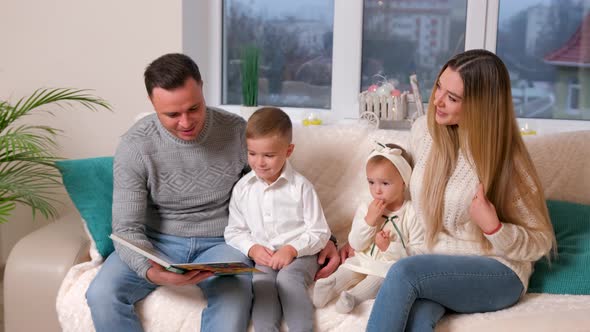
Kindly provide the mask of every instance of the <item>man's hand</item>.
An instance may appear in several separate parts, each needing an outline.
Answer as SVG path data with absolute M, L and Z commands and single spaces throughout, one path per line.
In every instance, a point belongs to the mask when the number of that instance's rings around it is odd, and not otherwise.
M 484 191 L 483 184 L 480 183 L 477 192 L 474 197 L 471 203 L 469 210 L 470 215 L 473 222 L 485 233 L 490 233 L 497 229 L 500 224 L 495 207 L 487 198 Z
M 339 250 L 339 254 L 341 262 L 344 262 L 346 259 L 355 255 L 354 249 L 351 247 L 349 243 L 344 244 Z
M 271 266 L 271 257 L 273 256 L 274 252 L 270 249 L 261 245 L 257 244 L 255 244 L 250 248 L 248 252 L 248 256 L 257 264 L 265 266 Z
M 189 271 L 183 274 L 179 274 L 172 272 L 168 271 L 158 264 L 150 260 L 152 267 L 148 269 L 146 275 L 149 281 L 155 284 L 160 285 L 173 285 L 177 286 L 188 285 L 195 285 L 204 280 L 214 275 L 211 271 L 201 271 L 195 270 Z
M 369 204 L 367 214 L 365 217 L 365 221 L 368 225 L 373 227 L 378 226 L 384 221 L 383 216 L 382 218 L 385 208 L 385 203 L 381 200 L 375 199 Z
M 285 245 L 275 252 L 272 256 L 270 260 L 270 267 L 275 270 L 278 270 L 290 264 L 297 255 L 297 250 L 293 246 L 289 245 Z
M 386 251 L 390 244 L 390 232 L 388 229 L 387 231 L 381 230 L 375 235 L 375 242 L 380 251 L 384 252 L 385 251 Z
M 320 252 L 318 256 L 318 264 L 323 267 L 319 270 L 318 270 L 315 276 L 314 280 L 325 278 L 332 274 L 336 270 L 340 264 L 340 257 L 337 249 L 335 245 L 332 241 L 328 241 L 325 247 Z

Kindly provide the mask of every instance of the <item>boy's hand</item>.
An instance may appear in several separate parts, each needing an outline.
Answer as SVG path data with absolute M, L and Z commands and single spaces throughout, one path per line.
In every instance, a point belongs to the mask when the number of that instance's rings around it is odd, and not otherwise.
M 497 229 L 498 229 L 500 222 L 498 218 L 496 210 L 494 206 L 487 198 L 484 191 L 483 184 L 480 183 L 478 186 L 478 190 L 473 199 L 470 206 L 469 211 L 472 221 L 485 233 L 490 233 Z
M 370 226 L 374 227 L 379 226 L 382 221 L 383 223 L 383 215 L 385 207 L 385 203 L 381 200 L 375 199 L 369 204 L 367 214 L 365 218 L 366 223 Z
M 285 245 L 278 250 L 272 255 L 269 266 L 274 270 L 278 270 L 290 264 L 297 255 L 297 251 L 293 246 L 289 245 Z
M 271 261 L 271 257 L 272 257 L 274 252 L 268 248 L 258 244 L 254 244 L 249 250 L 248 255 L 257 264 L 265 266 L 270 266 Z
M 180 274 L 168 271 L 158 264 L 150 260 L 149 261 L 152 266 L 147 271 L 146 276 L 148 280 L 155 284 L 160 285 L 173 285 L 177 286 L 188 285 L 195 285 L 205 279 L 210 277 L 214 275 L 213 272 L 207 271 L 201 271 L 195 270 L 189 271 L 183 274 Z
M 387 250 L 390 244 L 390 232 L 388 229 L 387 231 L 381 230 L 376 234 L 375 238 L 375 242 L 380 251 L 382 251 L 382 252 Z

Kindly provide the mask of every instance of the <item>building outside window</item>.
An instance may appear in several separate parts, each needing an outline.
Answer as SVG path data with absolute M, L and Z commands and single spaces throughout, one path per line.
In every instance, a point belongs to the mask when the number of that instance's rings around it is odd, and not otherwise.
M 465 49 L 465 40 L 467 5 L 467 0 L 393 0 L 385 1 L 365 0 L 363 14 L 362 69 L 360 91 L 366 90 L 371 84 L 379 84 L 386 80 L 393 81 L 399 91 L 410 90 L 409 75 L 416 73 L 421 86 L 423 101 L 427 102 L 436 77 L 441 67 L 452 55 L 461 52 Z
M 334 4 L 332 0 L 302 0 L 298 1 L 280 0 L 224 0 L 223 5 L 223 81 L 222 98 L 224 104 L 241 104 L 240 58 L 245 47 L 254 46 L 260 50 L 259 84 L 258 104 L 266 105 L 331 109 L 332 56 Z
M 497 53 L 507 65 L 512 81 L 515 109 L 518 117 L 533 118 L 590 120 L 590 0 L 530 0 L 516 1 L 500 0 L 497 45 Z

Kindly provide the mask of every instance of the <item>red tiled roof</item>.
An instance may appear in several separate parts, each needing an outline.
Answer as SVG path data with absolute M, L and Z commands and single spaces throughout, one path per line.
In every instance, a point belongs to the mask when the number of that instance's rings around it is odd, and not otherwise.
M 558 65 L 570 65 L 574 66 L 585 65 L 590 65 L 590 14 L 588 14 L 582 22 L 580 26 L 568 41 L 563 46 L 547 55 L 543 58 L 546 62 Z

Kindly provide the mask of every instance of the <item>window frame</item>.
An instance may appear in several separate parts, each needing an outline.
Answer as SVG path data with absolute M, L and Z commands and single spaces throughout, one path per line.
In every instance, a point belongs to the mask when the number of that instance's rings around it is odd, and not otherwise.
M 566 101 L 567 111 L 580 111 L 581 109 L 579 105 L 580 105 L 580 96 L 582 92 L 581 89 L 581 84 L 577 83 L 569 83 L 567 89 L 567 99 Z M 577 104 L 578 107 L 573 107 L 573 104 Z
M 358 96 L 361 83 L 361 75 L 363 0 L 352 0 L 342 1 L 334 0 L 334 30 L 331 105 L 331 109 L 283 108 L 296 122 L 311 112 L 318 113 L 328 123 L 358 119 Z M 195 58 L 201 69 L 205 81 L 204 92 L 208 105 L 221 107 L 227 110 L 238 113 L 240 105 L 222 104 L 222 65 L 223 21 L 222 0 L 212 1 L 201 1 L 183 0 L 183 47 L 185 52 Z M 500 0 L 467 0 L 467 8 L 465 42 L 465 50 L 482 48 L 495 52 L 496 44 Z M 590 129 L 590 121 L 518 118 L 520 124 L 532 126 L 540 133 L 544 133 L 571 130 Z

